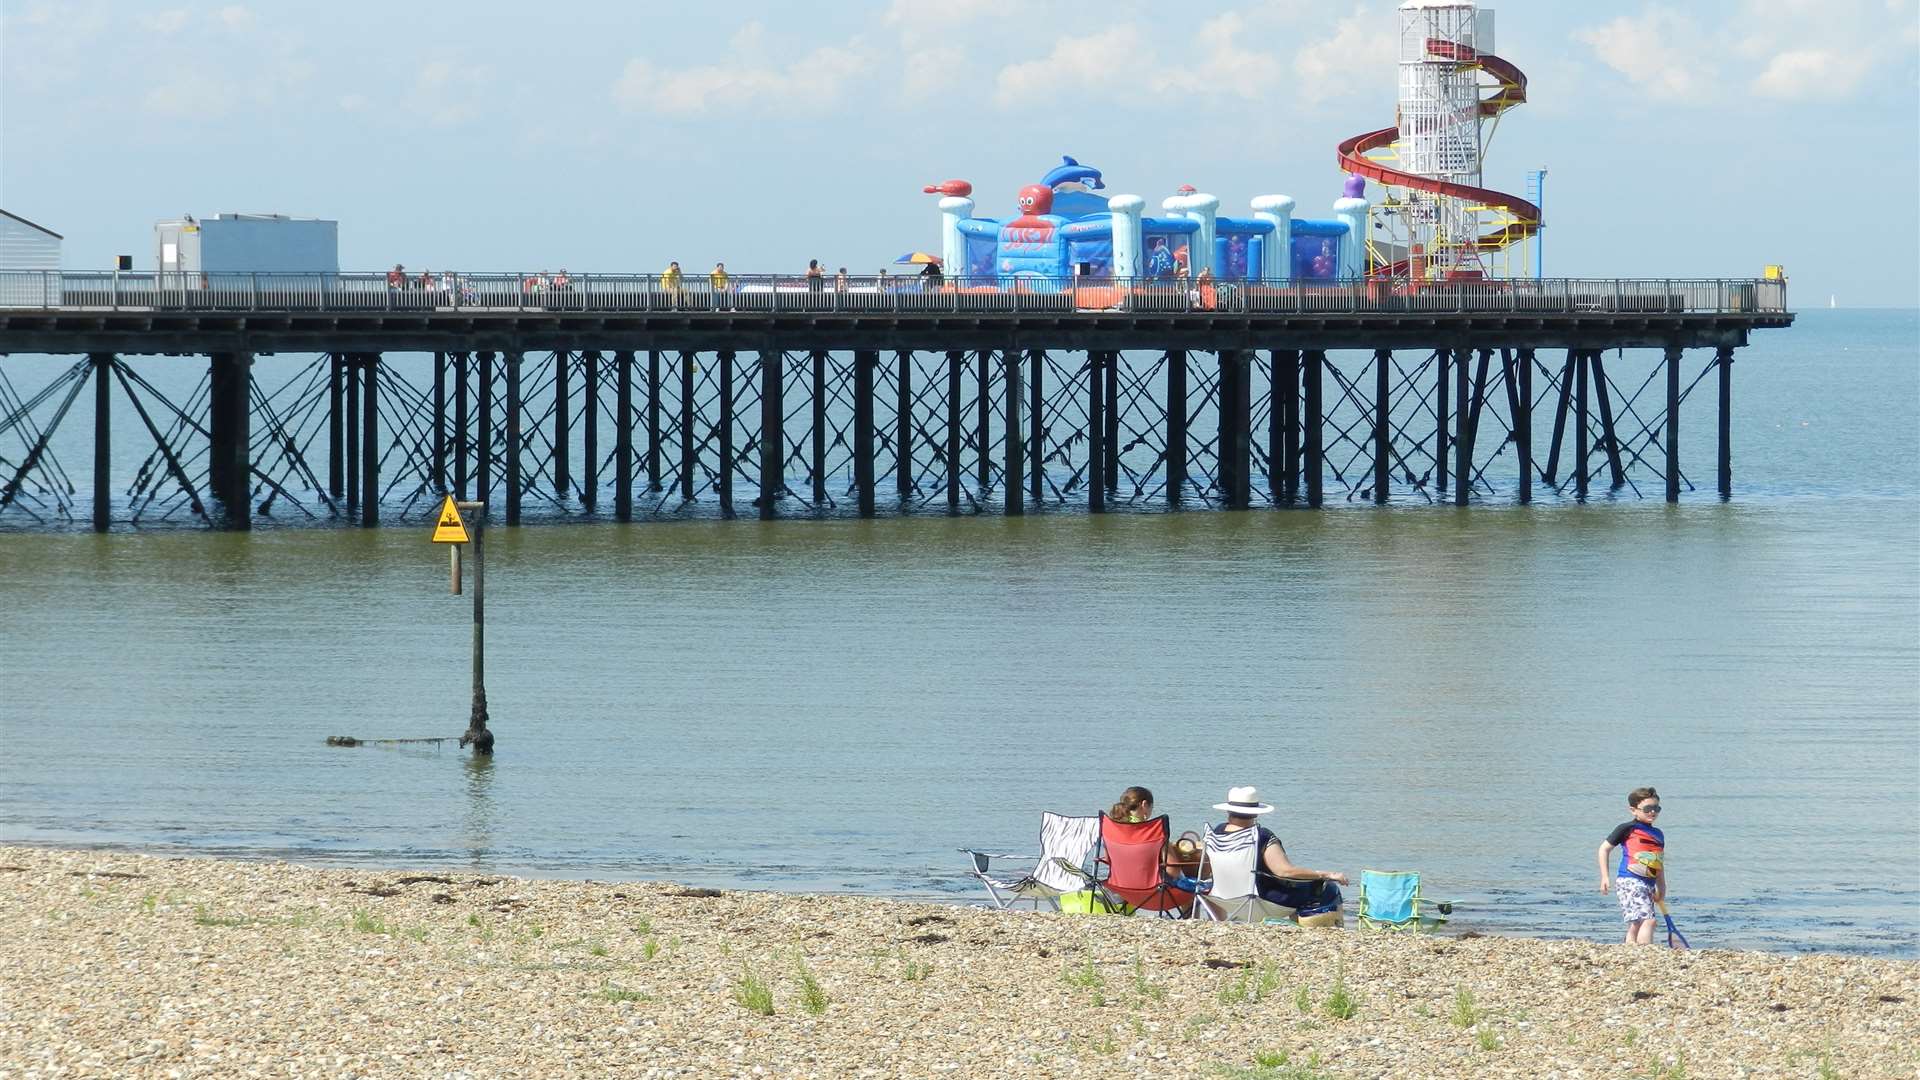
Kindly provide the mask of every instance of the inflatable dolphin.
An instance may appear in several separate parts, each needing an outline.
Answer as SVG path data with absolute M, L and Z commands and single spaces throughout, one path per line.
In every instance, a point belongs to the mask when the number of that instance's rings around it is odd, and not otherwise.
M 1097 190 L 1103 188 L 1102 174 L 1099 169 L 1082 165 L 1070 156 L 1062 156 L 1063 165 L 1054 168 L 1043 177 L 1041 183 L 1050 188 L 1058 187 L 1063 184 L 1077 182 L 1083 183 L 1088 190 Z

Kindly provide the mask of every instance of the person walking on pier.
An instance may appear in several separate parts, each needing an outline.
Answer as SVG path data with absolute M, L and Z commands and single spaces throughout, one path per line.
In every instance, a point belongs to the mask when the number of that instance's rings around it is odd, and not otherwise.
M 1664 833 L 1652 824 L 1661 812 L 1658 792 L 1651 786 L 1635 789 L 1626 796 L 1632 818 L 1613 829 L 1596 851 L 1601 893 L 1614 892 L 1620 905 L 1626 926 L 1624 944 L 1652 944 L 1656 920 L 1656 904 L 1664 900 L 1667 884 L 1664 869 Z M 1609 873 L 1610 856 L 1617 846 L 1621 852 L 1617 866 Z

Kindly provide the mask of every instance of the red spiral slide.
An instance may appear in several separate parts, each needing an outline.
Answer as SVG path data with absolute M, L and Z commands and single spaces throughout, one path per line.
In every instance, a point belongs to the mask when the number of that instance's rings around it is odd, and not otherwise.
M 1495 251 L 1533 236 L 1540 226 L 1540 208 L 1523 198 L 1494 190 L 1404 173 L 1366 157 L 1367 152 L 1389 146 L 1399 137 L 1398 125 L 1355 136 L 1341 142 L 1336 150 L 1341 169 L 1391 187 L 1415 189 L 1505 210 L 1514 220 L 1499 229 L 1476 238 L 1475 247 L 1480 252 Z M 1429 55 L 1477 66 L 1498 80 L 1495 93 L 1479 102 L 1480 115 L 1492 117 L 1526 101 L 1526 77 L 1517 67 L 1496 55 L 1479 53 L 1467 46 L 1439 39 L 1429 39 L 1426 46 Z M 1408 271 L 1408 262 L 1404 260 L 1386 268 L 1388 276 L 1402 276 Z

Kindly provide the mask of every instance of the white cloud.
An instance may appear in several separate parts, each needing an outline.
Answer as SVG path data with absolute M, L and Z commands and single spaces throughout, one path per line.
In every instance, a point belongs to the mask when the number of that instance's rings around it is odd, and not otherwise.
M 1061 36 L 1045 58 L 1004 66 L 996 78 L 996 102 L 1006 108 L 1020 108 L 1039 102 L 1058 92 L 1120 88 L 1137 77 L 1126 62 L 1149 51 L 1145 33 L 1136 23 L 1122 23 L 1096 34 Z
M 1227 12 L 1203 23 L 1195 35 L 1192 63 L 1173 66 L 1149 81 L 1152 89 L 1210 96 L 1234 96 L 1254 100 L 1261 98 L 1284 76 L 1286 69 L 1265 46 L 1264 36 L 1250 30 L 1248 16 L 1239 12 Z
M 230 30 L 242 31 L 253 28 L 256 21 L 254 13 L 244 5 L 231 5 L 220 8 L 214 15 L 214 19 Z
M 1590 46 L 1602 63 L 1618 72 L 1648 96 L 1660 99 L 1705 101 L 1718 79 L 1705 58 L 1715 54 L 1702 31 L 1692 22 L 1670 10 L 1655 7 L 1638 16 L 1621 16 L 1606 24 L 1575 32 L 1576 39 Z
M 1295 52 L 1293 67 L 1297 82 L 1296 91 L 1303 101 L 1318 103 L 1362 94 L 1378 99 L 1380 89 L 1397 63 L 1394 13 L 1359 7 L 1338 22 L 1330 36 L 1303 46 Z
M 191 12 L 183 8 L 175 8 L 152 13 L 143 17 L 141 21 L 144 28 L 150 32 L 163 35 L 176 33 L 185 28 L 191 19 Z
M 871 70 L 872 60 L 858 39 L 845 45 L 821 46 L 782 68 L 765 56 L 764 29 L 755 21 L 742 26 L 732 41 L 732 54 L 722 63 L 671 69 L 640 58 L 629 61 L 612 87 L 611 97 L 621 108 L 670 115 L 689 115 L 744 106 L 773 110 L 796 110 L 835 104 L 848 83 Z
M 1708 104 L 1744 91 L 1760 97 L 1789 101 L 1840 101 L 1856 97 L 1883 67 L 1911 60 L 1920 37 L 1915 0 L 1746 0 L 1735 15 L 1708 31 L 1669 7 L 1652 5 L 1640 13 L 1576 32 L 1574 38 L 1592 47 L 1598 59 L 1625 77 L 1640 94 L 1658 99 Z

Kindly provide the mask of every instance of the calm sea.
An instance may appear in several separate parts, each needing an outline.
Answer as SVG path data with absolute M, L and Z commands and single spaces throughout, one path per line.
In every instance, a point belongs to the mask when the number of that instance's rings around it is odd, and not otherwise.
M 1093 813 L 1130 784 L 1148 784 L 1178 830 L 1204 827 L 1229 785 L 1254 784 L 1282 809 L 1268 820 L 1304 866 L 1420 869 L 1430 894 L 1457 900 L 1458 928 L 1613 939 L 1618 908 L 1595 890 L 1594 850 L 1641 783 L 1661 789 L 1675 915 L 1696 945 L 1920 955 L 1920 329 L 1914 312 L 1813 312 L 1743 351 L 1736 369 L 1735 498 L 1510 506 L 956 518 L 561 526 L 489 533 L 489 688 L 500 753 L 485 764 L 451 748 L 328 749 L 323 738 L 457 735 L 466 714 L 468 607 L 447 593 L 444 555 L 417 528 L 118 533 L 0 531 L 0 841 L 608 878 L 656 877 L 753 888 L 981 899 L 956 849 L 1035 850 L 1039 810 Z M 1711 485 L 1711 411 L 1689 412 L 1688 468 Z M 65 362 L 6 359 L 21 389 Z

